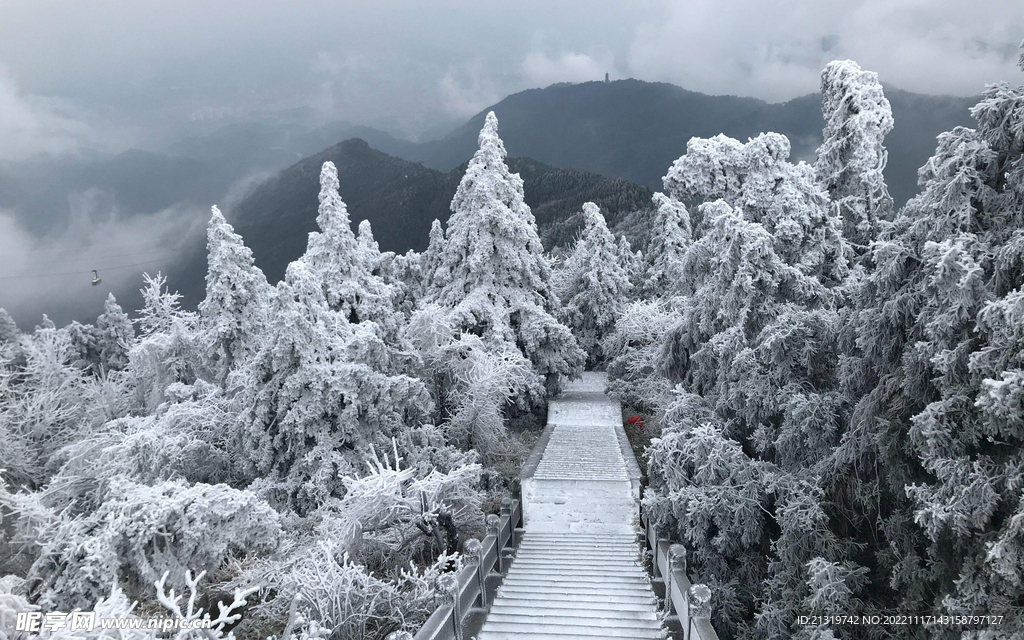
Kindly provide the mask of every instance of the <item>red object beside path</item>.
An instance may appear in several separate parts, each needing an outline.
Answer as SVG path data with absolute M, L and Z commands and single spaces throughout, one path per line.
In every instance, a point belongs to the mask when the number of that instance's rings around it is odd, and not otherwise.
M 644 428 L 644 424 L 642 420 L 639 415 L 634 414 L 627 418 L 627 424 L 639 424 L 639 426 L 642 430 Z

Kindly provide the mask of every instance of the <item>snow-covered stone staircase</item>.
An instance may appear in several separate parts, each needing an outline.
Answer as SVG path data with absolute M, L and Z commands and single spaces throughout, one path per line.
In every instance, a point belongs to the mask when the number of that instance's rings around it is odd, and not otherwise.
M 604 395 L 605 375 L 587 372 L 582 380 L 570 384 L 560 397 L 549 404 L 549 425 L 541 456 L 529 478 L 523 480 L 524 534 L 519 549 L 490 609 L 477 640 L 525 640 L 587 638 L 652 639 L 664 637 L 657 609 L 657 602 L 641 560 L 636 527 L 638 488 L 636 473 L 629 473 L 632 455 L 625 444 L 619 405 Z

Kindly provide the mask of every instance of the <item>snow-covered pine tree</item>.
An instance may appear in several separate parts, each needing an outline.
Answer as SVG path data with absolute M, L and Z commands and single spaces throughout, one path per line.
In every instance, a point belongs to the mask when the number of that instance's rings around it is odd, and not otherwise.
M 555 278 L 557 292 L 562 302 L 561 318 L 573 332 L 579 345 L 587 354 L 587 365 L 591 368 L 604 363 L 602 341 L 614 328 L 616 319 L 628 302 L 632 286 L 620 249 L 606 225 L 605 220 L 597 205 L 588 201 L 582 208 L 583 228 L 572 249 Z
M 837 208 L 843 220 L 845 237 L 863 253 L 877 234 L 879 221 L 890 219 L 892 214 L 892 199 L 888 193 L 883 174 L 887 158 L 883 141 L 894 125 L 890 105 L 884 94 L 876 73 L 863 70 L 851 60 L 829 62 L 821 75 L 822 111 L 826 124 L 823 134 L 823 143 L 818 149 L 815 171 L 819 181 L 829 194 L 833 206 Z
M 16 340 L 20 333 L 16 323 L 6 310 L 0 307 L 0 343 L 12 342 Z
M 641 285 L 641 294 L 644 298 L 667 297 L 685 292 L 682 268 L 684 255 L 692 240 L 692 234 L 689 214 L 684 203 L 658 192 L 653 195 L 653 203 L 656 208 L 652 226 L 651 240 L 643 260 L 643 281 Z
M 544 254 L 533 214 L 524 200 L 522 179 L 509 171 L 504 161 L 506 152 L 497 132 L 497 119 L 491 111 L 479 136 L 479 148 L 471 160 L 454 197 L 441 259 L 431 278 L 432 288 L 424 302 L 436 304 L 450 314 L 455 331 L 475 334 L 497 349 L 503 343 L 515 346 L 533 365 L 539 382 L 530 398 L 517 398 L 532 403 L 541 401 L 543 383 L 547 383 L 549 392 L 558 389 L 559 377 L 572 377 L 580 371 L 585 359 L 570 330 L 556 319 L 559 305 L 551 286 L 551 268 Z
M 129 355 L 128 376 L 134 396 L 135 411 L 151 415 L 165 399 L 165 392 L 170 385 L 177 383 L 189 385 L 206 375 L 206 361 L 197 331 L 198 317 L 196 313 L 182 310 L 180 306 L 180 294 L 171 292 L 165 288 L 166 278 L 159 273 L 154 277 L 144 274 L 145 287 L 141 291 L 145 302 L 137 321 L 140 327 L 139 335 Z
M 134 327 L 130 319 L 117 302 L 114 295 L 109 293 L 104 305 L 104 313 L 98 317 L 96 325 L 100 338 L 99 361 L 102 368 L 107 371 L 122 370 L 128 366 L 128 355 L 135 339 L 135 332 Z
M 762 552 L 751 556 L 738 547 L 731 550 L 708 528 L 709 537 L 686 536 L 700 567 L 696 573 L 723 586 L 728 606 L 752 622 L 742 635 L 782 638 L 794 632 L 790 625 L 801 602 L 810 595 L 806 567 L 816 558 L 838 563 L 849 562 L 829 525 L 829 483 L 816 481 L 837 439 L 841 395 L 833 374 L 838 357 L 837 340 L 841 287 L 848 272 L 850 251 L 841 233 L 842 223 L 807 163 L 789 164 L 790 142 L 783 136 L 769 132 L 744 143 L 723 136 L 689 141 L 686 155 L 676 161 L 664 180 L 667 193 L 676 200 L 698 202 L 694 236 L 681 259 L 679 291 L 686 294 L 672 300 L 675 323 L 661 340 L 660 371 L 687 397 L 697 398 L 696 405 L 720 426 L 718 432 L 702 432 L 710 458 L 699 458 L 689 463 L 717 470 L 682 478 L 664 461 L 680 459 L 682 442 L 665 438 L 651 445 L 651 501 L 667 500 L 661 513 L 687 514 L 685 520 L 676 520 L 683 535 L 688 522 L 714 520 L 721 501 L 738 490 L 734 476 L 759 468 L 761 509 L 751 512 L 750 521 L 729 523 L 736 531 L 756 532 L 760 539 L 750 544 Z M 666 410 L 661 428 L 686 439 L 699 426 L 679 411 Z M 760 579 L 733 581 L 740 570 Z M 733 453 L 722 458 L 723 436 Z M 850 564 L 851 575 L 859 575 L 857 567 Z
M 422 288 L 419 295 L 425 295 L 435 289 L 435 280 L 441 283 L 449 281 L 450 276 L 441 271 L 446 242 L 444 230 L 439 220 L 435 218 L 430 229 L 428 247 L 422 255 L 420 264 L 422 276 Z
M 356 472 L 371 445 L 383 445 L 403 427 L 428 414 L 432 404 L 421 381 L 404 375 L 387 375 L 392 366 L 390 347 L 382 340 L 374 322 L 349 323 L 344 311 L 329 308 L 321 278 L 301 258 L 288 266 L 285 279 L 277 286 L 269 327 L 269 338 L 247 372 L 243 404 L 246 408 L 239 421 L 238 442 L 249 478 L 260 478 L 257 485 L 275 505 L 288 505 L 304 513 L 343 493 L 342 477 Z
M 627 274 L 631 285 L 630 290 L 631 294 L 631 298 L 637 298 L 639 286 L 638 284 L 643 274 L 643 257 L 642 253 L 634 251 L 629 240 L 625 235 L 620 235 L 617 241 L 617 247 L 618 253 L 621 263 Z
M 253 356 L 259 350 L 268 320 L 268 312 L 272 290 L 261 270 L 255 266 L 251 250 L 245 246 L 242 240 L 215 205 L 207 228 L 208 270 L 206 281 L 206 297 L 199 305 L 199 324 L 200 338 L 209 368 L 218 382 L 224 384 L 230 371 Z
M 922 192 L 910 201 L 872 247 L 875 267 L 860 292 L 861 303 L 851 321 L 853 350 L 843 377 L 855 400 L 848 433 L 837 453 L 850 467 L 879 470 L 855 496 L 867 522 L 877 522 L 884 549 L 878 554 L 881 567 L 899 593 L 901 607 L 960 613 L 982 610 L 1024 621 L 1022 572 L 1024 507 L 1020 499 L 1024 451 L 1024 406 L 1021 402 L 1022 342 L 1021 284 L 1024 265 L 1024 88 L 1001 83 L 987 87 L 981 102 L 971 110 L 977 129 L 959 127 L 940 136 L 935 154 L 919 172 Z
M 400 322 L 394 307 L 394 292 L 379 275 L 374 275 L 373 250 L 366 245 L 361 246 L 351 228 L 351 223 L 347 209 L 339 194 L 339 182 L 335 165 L 328 161 L 323 164 L 320 178 L 319 209 L 317 220 L 320 231 L 310 233 L 306 252 L 302 258 L 308 268 L 321 279 L 325 298 L 331 309 L 342 313 L 349 323 L 375 322 L 385 335 L 394 336 Z
M 111 371 L 124 369 L 128 363 L 128 354 L 134 341 L 135 333 L 132 323 L 128 316 L 117 303 L 113 294 L 109 293 L 104 305 L 104 313 L 98 317 L 96 325 L 83 325 L 74 321 L 64 329 L 70 335 L 73 350 L 77 353 L 75 365 L 92 370 L 94 374 L 102 376 Z

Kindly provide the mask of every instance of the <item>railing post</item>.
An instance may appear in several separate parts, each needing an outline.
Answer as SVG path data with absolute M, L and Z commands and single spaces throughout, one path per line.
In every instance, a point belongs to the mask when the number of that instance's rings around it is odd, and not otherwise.
M 666 575 L 662 576 L 665 584 L 665 612 L 666 616 L 673 614 L 672 590 L 675 583 L 673 575 L 675 570 L 679 568 L 683 569 L 685 574 L 686 559 L 685 561 L 685 547 L 680 544 L 673 544 L 669 546 L 668 555 L 668 571 Z
M 481 607 L 487 609 L 487 600 L 486 577 L 483 565 L 482 545 L 480 541 L 476 539 L 468 539 L 464 545 L 464 551 L 470 562 L 476 564 L 476 568 L 477 580 L 480 591 L 480 597 Z
M 454 637 L 455 640 L 463 640 L 462 617 L 459 580 L 455 573 L 447 573 L 438 577 L 436 584 L 438 591 L 449 599 L 452 610 Z
M 500 543 L 500 517 L 494 514 L 491 514 L 486 517 L 486 523 L 487 535 L 493 535 L 495 539 L 496 554 L 499 573 L 504 573 L 504 559 L 502 553 L 502 547 Z
M 501 516 L 508 516 L 510 531 L 510 540 L 511 538 L 511 531 L 515 529 L 515 524 L 512 520 L 512 499 L 508 496 L 504 496 L 501 501 L 500 510 Z
M 689 591 L 689 608 L 691 620 L 687 624 L 687 636 L 689 637 L 695 621 L 702 619 L 710 619 L 711 613 L 711 590 L 706 584 L 694 584 Z

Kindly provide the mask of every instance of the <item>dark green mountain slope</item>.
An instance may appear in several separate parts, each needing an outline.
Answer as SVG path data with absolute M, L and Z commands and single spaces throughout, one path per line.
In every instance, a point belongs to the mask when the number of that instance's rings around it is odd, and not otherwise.
M 774 105 L 754 98 L 706 95 L 664 83 L 622 80 L 609 83 L 560 84 L 513 94 L 492 107 L 499 119 L 501 136 L 510 155 L 530 157 L 555 166 L 619 177 L 657 190 L 670 164 L 684 153 L 690 137 L 708 137 L 721 133 L 743 140 L 769 130 L 787 135 L 793 144 L 793 158 L 812 161 L 823 130 L 820 95 L 812 94 Z M 895 118 L 895 128 L 886 141 L 890 156 L 886 174 L 891 193 L 899 206 L 916 192 L 917 171 L 935 149 L 935 136 L 958 125 L 972 125 L 968 110 L 978 99 L 914 94 L 896 89 L 886 89 Z M 463 163 L 473 152 L 486 110 L 441 140 L 417 145 L 380 136 L 369 141 L 377 149 L 445 171 Z

